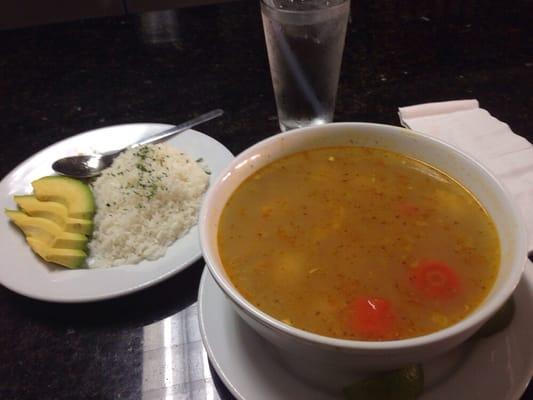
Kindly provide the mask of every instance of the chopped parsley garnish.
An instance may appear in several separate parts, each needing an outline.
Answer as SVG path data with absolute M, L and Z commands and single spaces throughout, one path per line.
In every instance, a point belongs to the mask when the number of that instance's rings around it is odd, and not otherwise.
M 133 154 L 137 159 L 136 165 L 137 175 L 137 180 L 129 184 L 127 189 L 132 189 L 132 192 L 138 196 L 150 200 L 156 195 L 158 191 L 167 191 L 168 189 L 163 182 L 162 176 L 168 177 L 168 173 L 164 171 L 159 172 L 160 169 L 164 169 L 168 172 L 168 167 L 166 164 L 167 155 L 161 156 L 156 153 L 152 147 L 148 146 L 140 146 Z

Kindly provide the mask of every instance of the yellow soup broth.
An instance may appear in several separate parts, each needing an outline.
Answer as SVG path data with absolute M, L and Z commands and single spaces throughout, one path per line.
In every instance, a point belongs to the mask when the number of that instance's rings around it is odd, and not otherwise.
M 222 262 L 233 284 L 247 300 L 269 315 L 294 327 L 330 337 L 364 340 L 395 340 L 427 334 L 447 327 L 464 318 L 484 300 L 495 281 L 500 261 L 499 239 L 493 221 L 472 194 L 450 177 L 425 163 L 386 150 L 357 147 L 336 147 L 308 150 L 276 161 L 258 171 L 241 184 L 228 201 L 221 215 L 218 233 L 218 243 Z

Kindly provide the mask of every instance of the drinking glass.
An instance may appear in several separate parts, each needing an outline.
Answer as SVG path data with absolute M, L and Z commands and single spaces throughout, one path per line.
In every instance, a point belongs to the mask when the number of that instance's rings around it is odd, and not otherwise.
M 351 0 L 261 0 L 261 8 L 264 31 L 280 127 L 283 131 L 309 125 L 326 123 L 333 120 L 338 83 Z

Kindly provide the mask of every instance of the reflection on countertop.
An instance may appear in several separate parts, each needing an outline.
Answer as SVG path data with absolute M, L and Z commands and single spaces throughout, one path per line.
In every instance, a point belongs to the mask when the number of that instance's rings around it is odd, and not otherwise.
M 219 398 L 212 379 L 207 354 L 202 344 L 198 323 L 197 312 L 197 303 L 186 308 L 177 314 L 143 327 L 142 364 L 142 400 L 171 399 L 212 400 Z

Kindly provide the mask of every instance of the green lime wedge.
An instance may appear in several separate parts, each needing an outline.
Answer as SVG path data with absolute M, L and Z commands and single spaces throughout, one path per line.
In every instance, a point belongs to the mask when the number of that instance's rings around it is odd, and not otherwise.
M 506 302 L 470 339 L 479 339 L 488 337 L 497 333 L 505 329 L 511 323 L 515 313 L 515 302 L 511 296 Z
M 357 382 L 343 389 L 344 398 L 347 400 L 415 400 L 420 396 L 423 390 L 424 382 L 423 368 L 419 365 L 412 365 L 403 368 L 374 375 L 370 377 Z

